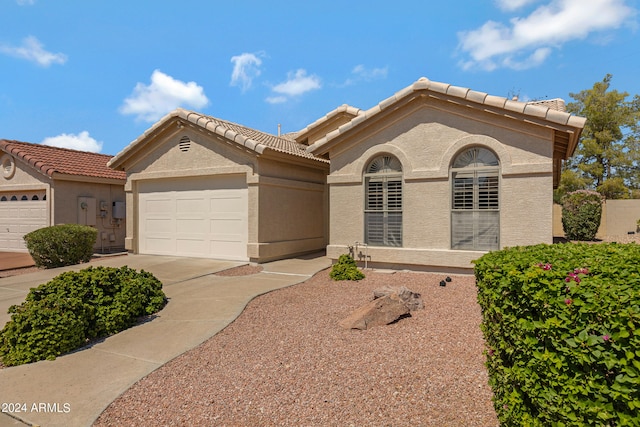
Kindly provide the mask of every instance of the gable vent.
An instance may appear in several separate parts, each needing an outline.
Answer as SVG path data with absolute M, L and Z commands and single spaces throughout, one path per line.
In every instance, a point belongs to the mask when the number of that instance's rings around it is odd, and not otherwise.
M 178 145 L 180 150 L 183 152 L 188 152 L 191 146 L 191 141 L 189 137 L 187 136 L 183 136 L 180 140 Z

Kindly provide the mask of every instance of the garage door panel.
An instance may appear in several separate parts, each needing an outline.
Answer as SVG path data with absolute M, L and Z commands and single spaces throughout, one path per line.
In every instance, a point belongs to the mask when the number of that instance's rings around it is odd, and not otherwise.
M 151 198 L 145 200 L 145 205 L 144 207 L 147 212 L 155 212 L 153 213 L 161 212 L 165 212 L 171 209 L 172 204 L 172 200 L 168 198 Z
M 180 256 L 190 256 L 246 260 L 248 227 L 247 223 L 248 195 L 245 178 L 241 175 L 188 180 L 168 181 L 162 185 L 158 182 L 141 183 L 139 189 L 140 215 L 139 246 L 140 252 L 152 254 L 168 254 Z M 165 241 L 157 241 L 158 237 L 167 237 L 171 240 L 172 245 Z M 151 223 L 152 218 L 157 222 Z
M 207 245 L 204 239 L 195 237 L 197 238 L 178 238 L 176 241 L 176 248 L 179 253 L 184 256 L 202 256 L 203 253 L 206 253 Z
M 145 221 L 145 228 L 147 232 L 160 234 L 165 233 L 169 235 L 172 234 L 168 231 L 172 229 L 172 220 L 168 219 L 163 219 L 147 218 Z
M 227 196 L 225 197 L 212 197 L 210 200 L 209 208 L 211 212 L 242 212 L 242 211 L 246 204 L 246 199 L 239 197 L 233 197 Z
M 191 219 L 178 219 L 176 222 L 176 231 L 178 235 L 186 233 L 197 233 L 200 234 L 205 233 L 209 234 L 206 228 L 207 221 L 203 218 L 193 218 Z
M 153 248 L 154 254 L 163 255 L 169 255 L 175 253 L 175 244 L 174 240 L 170 237 L 166 237 L 164 238 L 156 236 L 157 237 L 149 237 L 146 241 L 146 247 Z
M 207 208 L 207 204 L 205 199 L 201 197 L 197 198 L 181 198 L 176 200 L 176 212 L 179 213 L 187 212 L 191 213 L 200 212 L 206 212 Z
M 240 236 L 245 233 L 246 223 L 240 219 L 232 218 L 227 219 L 219 218 L 210 221 L 211 229 L 212 234 L 219 236 L 230 235 L 236 236 Z M 224 239 L 228 241 L 228 238 Z

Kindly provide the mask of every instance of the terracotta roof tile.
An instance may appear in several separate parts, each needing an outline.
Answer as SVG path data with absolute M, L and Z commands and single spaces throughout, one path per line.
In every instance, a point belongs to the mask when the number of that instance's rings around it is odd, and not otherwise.
M 107 163 L 113 156 L 103 154 L 79 151 L 11 140 L 0 140 L 0 149 L 20 159 L 42 173 L 50 177 L 55 173 L 68 175 L 110 179 L 126 180 L 126 173 L 108 168 Z

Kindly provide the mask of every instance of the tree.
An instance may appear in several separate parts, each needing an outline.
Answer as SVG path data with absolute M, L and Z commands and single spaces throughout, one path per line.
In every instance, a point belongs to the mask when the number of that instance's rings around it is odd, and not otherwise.
M 631 101 L 627 101 L 629 93 L 610 90 L 611 75 L 607 74 L 603 80 L 594 84 L 593 88 L 569 95 L 577 101 L 567 104 L 568 111 L 587 118 L 580 143 L 570 167 L 588 180 L 589 187 L 602 190 L 609 197 L 618 198 L 629 197 L 630 189 L 640 189 L 640 98 L 637 94 Z M 608 184 L 606 180 L 616 179 Z
M 573 169 L 568 168 L 563 170 L 558 188 L 554 192 L 554 202 L 560 204 L 564 195 L 573 191 L 587 189 L 589 186 L 589 180 Z

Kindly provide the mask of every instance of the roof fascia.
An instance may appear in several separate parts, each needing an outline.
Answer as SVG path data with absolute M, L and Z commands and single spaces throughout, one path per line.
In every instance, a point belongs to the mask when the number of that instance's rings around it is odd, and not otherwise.
M 103 184 L 120 185 L 124 185 L 126 181 L 125 179 L 108 178 L 92 177 L 81 175 L 73 175 L 54 172 L 51 178 L 56 181 L 69 181 L 90 183 Z

